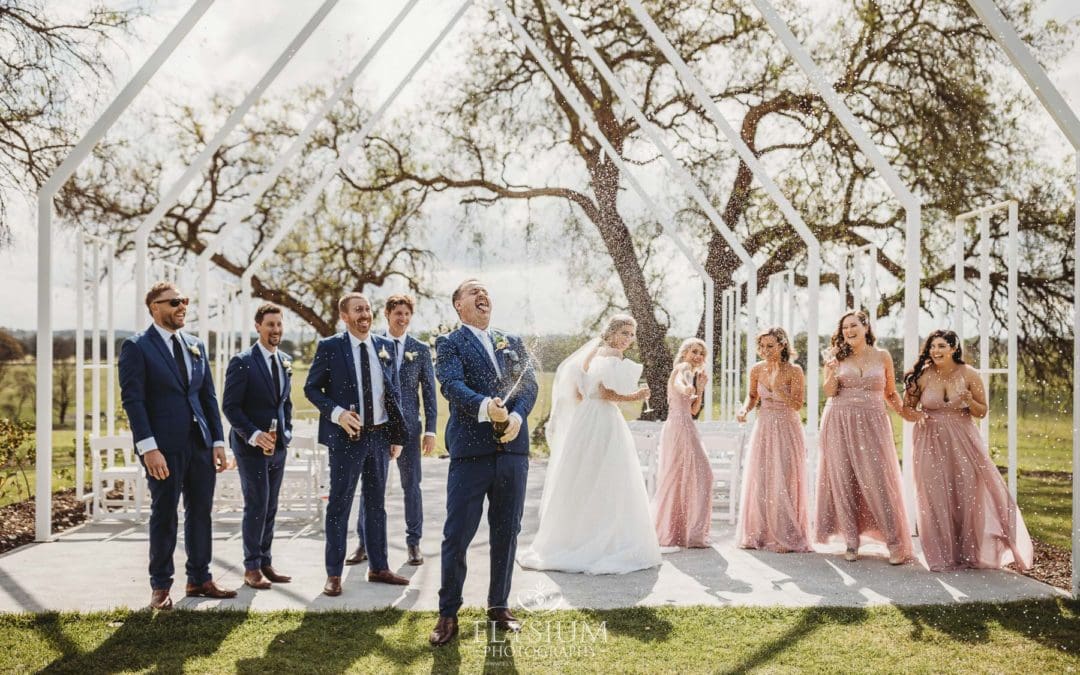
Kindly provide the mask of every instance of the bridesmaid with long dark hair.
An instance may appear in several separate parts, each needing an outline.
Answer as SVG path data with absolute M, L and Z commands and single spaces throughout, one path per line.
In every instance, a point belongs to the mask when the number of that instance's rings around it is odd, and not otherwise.
M 1013 562 L 1021 569 L 1031 568 L 1033 558 L 1032 542 L 1018 508 L 985 448 L 973 418 L 982 418 L 989 412 L 984 385 L 977 371 L 964 362 L 959 338 L 953 331 L 936 330 L 928 336 L 916 363 L 904 376 L 906 418 L 917 422 L 914 431 L 914 471 L 920 543 L 930 571 L 941 571 L 968 568 L 999 568 Z
M 829 400 L 822 416 L 820 440 L 821 452 L 818 476 L 816 512 L 816 539 L 820 544 L 841 538 L 846 545 L 845 559 L 857 561 L 859 547 L 866 540 L 880 541 L 888 547 L 890 564 L 900 564 L 912 558 L 912 546 L 902 494 L 900 467 L 886 405 L 903 415 L 903 403 L 896 389 L 893 361 L 888 351 L 875 347 L 876 340 L 867 315 L 860 311 L 849 311 L 843 315 L 831 340 L 831 350 L 825 364 L 824 391 Z
M 768 550 L 781 553 L 810 551 L 809 536 L 809 509 L 805 478 L 806 453 L 799 411 L 804 404 L 805 381 L 802 369 L 792 362 L 793 354 L 786 331 L 775 326 L 759 334 L 756 339 L 760 361 L 751 367 L 749 390 L 745 404 L 735 417 L 743 423 L 750 411 L 759 406 L 757 422 L 751 437 L 741 493 L 736 543 L 741 548 Z

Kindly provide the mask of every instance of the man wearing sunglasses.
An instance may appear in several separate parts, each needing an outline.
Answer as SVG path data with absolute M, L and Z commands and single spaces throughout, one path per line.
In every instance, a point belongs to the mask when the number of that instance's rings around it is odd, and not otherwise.
M 150 608 L 164 610 L 172 609 L 170 590 L 174 574 L 173 555 L 176 546 L 179 502 L 182 495 L 185 509 L 186 595 L 191 597 L 234 598 L 236 591 L 222 589 L 213 582 L 210 570 L 212 551 L 211 516 L 216 477 L 226 466 L 222 424 L 205 346 L 197 339 L 182 333 L 189 301 L 172 283 L 160 282 L 153 285 L 144 299 L 154 324 L 124 341 L 118 363 L 122 403 L 132 430 L 136 450 L 146 470 L 151 497 L 149 570 L 152 592 Z

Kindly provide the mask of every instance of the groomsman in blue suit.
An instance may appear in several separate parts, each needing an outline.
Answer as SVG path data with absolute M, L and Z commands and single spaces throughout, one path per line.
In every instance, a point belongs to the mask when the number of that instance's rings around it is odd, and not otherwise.
M 536 401 L 538 386 L 528 353 L 519 337 L 489 329 L 492 301 L 485 286 L 473 278 L 462 283 L 454 292 L 451 299 L 463 326 L 436 341 L 436 375 L 451 408 L 445 436 L 451 458 L 447 482 L 447 514 L 443 532 L 441 580 L 438 621 L 428 640 L 435 647 L 448 643 L 458 632 L 457 613 L 463 602 L 462 591 L 465 579 L 467 550 L 476 533 L 487 499 L 491 568 L 487 602 L 489 619 L 497 629 L 520 631 L 520 623 L 507 606 L 526 489 L 529 457 L 528 416 Z
M 269 589 L 272 583 L 289 583 L 292 577 L 279 573 L 272 565 L 271 547 L 273 539 L 279 492 L 284 474 L 288 445 L 292 435 L 291 358 L 278 349 L 283 333 L 283 310 L 278 306 L 267 302 L 257 309 L 254 318 L 259 340 L 254 346 L 235 355 L 228 365 L 223 393 L 223 411 L 231 426 L 229 439 L 239 474 L 244 503 L 242 534 L 244 558 L 244 584 L 255 589 Z
M 122 403 L 130 424 L 137 453 L 147 473 L 151 500 L 149 531 L 149 572 L 152 591 L 150 608 L 165 610 L 173 608 L 170 593 L 174 573 L 173 554 L 176 546 L 179 502 L 182 495 L 185 509 L 186 593 L 187 597 L 234 598 L 236 591 L 222 589 L 213 582 L 210 567 L 212 552 L 211 514 L 217 473 L 226 468 L 222 424 L 205 346 L 197 339 L 182 333 L 189 301 L 172 283 L 158 282 L 152 286 L 144 299 L 154 324 L 124 341 L 118 363 Z
M 410 295 L 392 295 L 386 300 L 384 311 L 389 325 L 385 336 L 395 343 L 395 370 L 401 396 L 400 402 L 407 430 L 407 440 L 397 464 L 404 496 L 408 563 L 413 566 L 424 564 L 419 544 L 422 535 L 423 511 L 421 488 L 421 455 L 428 456 L 434 451 L 436 434 L 437 410 L 434 371 L 429 347 L 407 334 L 416 302 Z M 364 527 L 365 513 L 361 499 L 357 527 L 359 546 L 346 561 L 347 565 L 357 564 L 367 559 L 364 543 Z M 422 394 L 424 418 L 421 426 L 420 408 Z
M 362 481 L 361 495 L 365 512 L 365 544 L 369 558 L 367 581 L 403 585 L 409 580 L 392 572 L 387 561 L 385 486 L 389 460 L 399 457 L 406 439 L 406 429 L 400 406 L 394 370 L 394 343 L 370 333 L 373 316 L 370 304 L 362 293 L 352 292 L 344 295 L 338 303 L 339 315 L 346 327 L 343 333 L 320 340 L 304 387 L 305 395 L 320 411 L 319 441 L 329 448 L 330 491 L 326 512 L 325 564 L 327 576 L 324 593 L 332 597 L 342 594 L 341 577 L 345 561 L 348 530 L 348 518 L 358 481 Z

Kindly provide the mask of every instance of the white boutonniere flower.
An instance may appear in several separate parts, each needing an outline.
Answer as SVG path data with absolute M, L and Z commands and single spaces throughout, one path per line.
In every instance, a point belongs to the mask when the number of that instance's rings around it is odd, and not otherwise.
M 412 362 L 418 355 L 416 351 L 408 351 L 403 354 L 407 361 Z
M 377 355 L 381 360 L 386 361 L 390 361 L 390 356 L 388 352 L 385 347 L 381 347 Z
M 291 360 L 286 360 L 282 359 L 282 366 L 286 374 L 292 376 L 292 364 Z
M 198 346 L 199 345 L 191 344 L 188 347 L 189 351 L 194 358 L 198 359 L 202 357 L 201 351 Z

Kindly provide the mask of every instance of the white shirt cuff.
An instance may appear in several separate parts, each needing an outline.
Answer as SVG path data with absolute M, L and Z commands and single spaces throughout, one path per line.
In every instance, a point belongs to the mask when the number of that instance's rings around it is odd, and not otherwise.
M 247 441 L 248 445 L 255 446 L 258 438 L 262 432 L 260 430 L 256 430 L 249 438 Z
M 213 444 L 213 448 L 224 448 L 225 446 L 224 442 L 222 441 L 215 441 Z
M 435 437 L 437 433 L 433 432 L 425 432 L 424 435 L 426 437 Z
M 141 440 L 136 443 L 136 451 L 140 456 L 147 452 L 158 448 L 155 438 L 152 436 Z
M 331 413 L 330 417 L 331 423 L 338 424 L 339 419 L 344 410 L 345 409 L 337 405 Z
M 481 403 L 479 409 L 477 418 L 480 423 L 490 422 L 488 411 L 488 407 L 492 397 L 485 397 Z
M 516 412 L 512 412 L 509 416 L 517 419 L 518 424 L 521 425 L 523 422 L 522 418 L 520 414 Z

